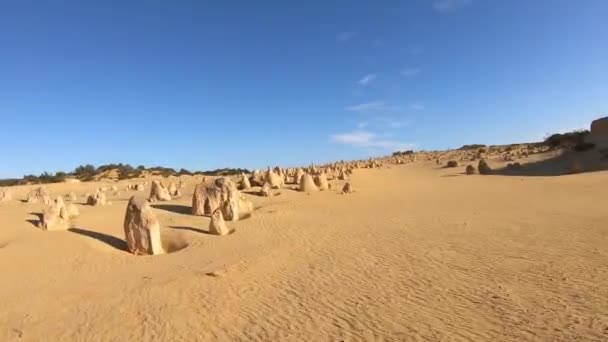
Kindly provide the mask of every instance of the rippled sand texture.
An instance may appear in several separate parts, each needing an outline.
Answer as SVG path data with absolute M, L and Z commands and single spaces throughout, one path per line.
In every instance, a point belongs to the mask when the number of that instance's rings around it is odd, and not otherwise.
M 355 194 L 339 195 L 343 182 L 335 181 L 332 190 L 309 195 L 283 188 L 280 195 L 268 198 L 248 195 L 257 208 L 251 218 L 228 224 L 236 233 L 221 237 L 207 234 L 208 218 L 188 215 L 194 183 L 188 184 L 183 199 L 153 204 L 161 222 L 164 245 L 172 253 L 151 257 L 137 257 L 124 252 L 123 220 L 127 201 L 132 192 L 110 199 L 114 204 L 99 209 L 83 205 L 71 231 L 45 232 L 32 225 L 42 206 L 16 202 L 0 205 L 0 341 L 184 341 L 207 340 L 313 341 L 421 340 L 442 341 L 608 341 L 608 221 L 606 195 L 608 171 L 555 177 L 495 176 L 463 176 L 464 167 L 443 170 L 431 165 L 412 164 L 376 170 L 356 170 L 352 178 Z M 62 195 L 72 188 L 97 186 L 89 183 L 49 185 L 51 192 Z

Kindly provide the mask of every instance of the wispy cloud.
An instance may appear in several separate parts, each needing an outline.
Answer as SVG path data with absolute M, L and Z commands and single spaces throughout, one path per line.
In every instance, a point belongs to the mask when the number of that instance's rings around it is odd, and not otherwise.
M 395 111 L 401 109 L 395 106 L 391 106 L 387 104 L 383 101 L 374 101 L 372 102 L 364 103 L 351 106 L 344 108 L 348 111 L 359 112 L 369 112 L 390 111 Z
M 393 129 L 407 126 L 408 122 L 404 119 L 391 117 L 380 117 L 376 118 L 376 126 L 387 128 L 393 128 Z
M 374 81 L 377 77 L 377 75 L 375 74 L 367 74 L 361 79 L 357 82 L 360 85 L 365 86 L 369 84 Z
M 351 132 L 331 135 L 330 140 L 335 143 L 349 145 L 361 148 L 379 148 L 392 151 L 399 150 L 405 150 L 414 148 L 416 144 L 404 142 L 396 140 L 384 139 L 372 132 L 359 130 Z
M 462 7 L 469 5 L 472 1 L 473 0 L 438 0 L 433 3 L 433 7 L 438 11 L 443 13 L 448 12 L 450 12 Z
M 366 128 L 364 127 L 368 126 L 368 123 L 366 122 L 357 122 L 356 125 L 359 129 Z
M 339 43 L 345 43 L 351 40 L 355 37 L 356 33 L 357 32 L 348 31 L 344 31 L 346 32 L 341 32 L 336 35 L 336 41 Z
M 415 76 L 421 73 L 423 71 L 419 68 L 403 68 L 400 73 L 403 77 L 410 78 Z
M 420 110 L 424 110 L 425 108 L 425 106 L 423 104 L 419 103 L 413 103 L 409 105 L 409 107 L 411 110 L 415 110 L 419 111 Z

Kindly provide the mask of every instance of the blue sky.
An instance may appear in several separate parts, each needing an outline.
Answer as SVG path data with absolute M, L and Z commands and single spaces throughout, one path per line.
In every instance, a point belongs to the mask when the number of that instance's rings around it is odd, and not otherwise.
M 511 0 L 311 1 L 9 1 L 0 1 L 0 116 L 2 123 L 0 178 L 47 171 L 71 170 L 78 165 L 120 162 L 202 170 L 223 167 L 263 167 L 267 165 L 294 165 L 386 154 L 398 149 L 445 149 L 472 143 L 492 144 L 539 140 L 547 133 L 588 126 L 591 120 L 608 112 L 608 0 Z

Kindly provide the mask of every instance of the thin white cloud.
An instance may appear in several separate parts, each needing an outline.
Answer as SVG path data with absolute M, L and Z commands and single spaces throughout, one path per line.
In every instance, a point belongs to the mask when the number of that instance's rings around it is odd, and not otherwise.
M 412 110 L 424 110 L 425 108 L 426 107 L 422 104 L 418 103 L 413 103 L 409 105 L 409 108 Z
M 375 74 L 367 74 L 361 79 L 357 82 L 360 85 L 365 86 L 369 84 L 374 81 L 377 77 L 377 75 Z
M 359 129 L 366 128 L 364 127 L 368 126 L 368 123 L 366 122 L 357 122 L 356 125 Z
M 422 70 L 418 68 L 403 68 L 400 73 L 403 77 L 410 78 L 419 74 Z
M 404 118 L 386 117 L 374 117 L 374 118 L 372 122 L 372 126 L 379 128 L 384 129 L 388 128 L 393 129 L 404 127 L 408 125 L 408 123 Z M 385 138 L 386 136 L 386 132 L 384 136 Z
M 339 43 L 345 43 L 351 40 L 355 37 L 356 33 L 357 32 L 348 31 L 344 31 L 346 32 L 341 32 L 336 35 L 336 41 Z
M 391 106 L 382 101 L 374 101 L 372 102 L 364 103 L 347 107 L 344 109 L 348 111 L 359 112 L 367 112 L 390 111 L 395 111 L 400 109 L 399 107 Z
M 440 12 L 444 13 L 453 11 L 459 8 L 464 7 L 468 5 L 473 1 L 471 0 L 438 0 L 433 3 L 433 5 L 434 9 Z
M 386 150 L 392 150 L 390 151 L 413 149 L 416 145 L 412 143 L 403 142 L 396 140 L 384 139 L 372 132 L 359 130 L 351 132 L 331 135 L 330 140 L 335 143 L 349 145 L 356 147 L 367 149 L 372 148 L 380 148 Z
M 348 133 L 337 134 L 331 135 L 331 140 L 336 143 L 358 145 L 366 145 L 375 138 L 375 134 L 365 131 L 359 130 L 361 131 L 356 131 Z
M 399 128 L 403 127 L 407 125 L 407 121 L 403 120 L 388 118 L 388 119 L 384 121 L 387 126 L 391 128 Z

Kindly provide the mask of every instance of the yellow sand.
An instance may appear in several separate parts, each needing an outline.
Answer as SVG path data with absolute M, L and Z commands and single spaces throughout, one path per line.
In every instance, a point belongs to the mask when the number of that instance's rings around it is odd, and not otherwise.
M 463 176 L 464 165 L 456 169 L 439 169 L 435 166 L 415 164 L 374 170 L 356 170 L 351 180 L 356 193 L 339 195 L 343 182 L 333 182 L 333 190 L 309 195 L 287 189 L 270 198 L 247 195 L 258 208 L 249 219 L 227 224 L 237 232 L 221 237 L 206 234 L 209 218 L 188 215 L 194 182 L 189 183 L 181 199 L 155 204 L 168 254 L 154 257 L 138 257 L 125 253 L 122 226 L 126 204 L 132 192 L 109 198 L 114 204 L 101 208 L 79 206 L 82 215 L 74 221 L 75 231 L 43 232 L 31 224 L 43 207 L 18 201 L 0 205 L 0 341 L 195 341 L 199 340 L 322 341 L 423 341 L 608 341 L 608 214 L 606 198 L 608 171 L 556 177 L 488 176 Z M 54 194 L 91 191 L 101 183 L 49 185 Z M 14 192 L 15 199 L 24 198 L 28 186 Z

